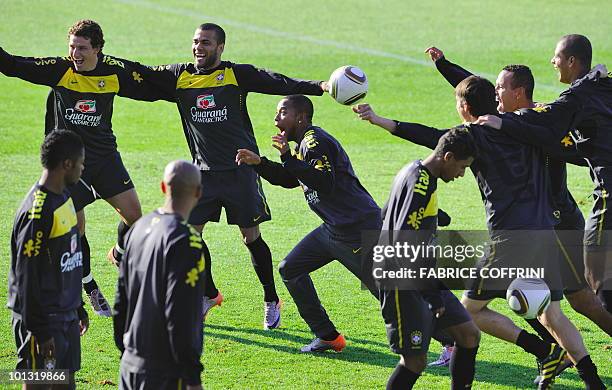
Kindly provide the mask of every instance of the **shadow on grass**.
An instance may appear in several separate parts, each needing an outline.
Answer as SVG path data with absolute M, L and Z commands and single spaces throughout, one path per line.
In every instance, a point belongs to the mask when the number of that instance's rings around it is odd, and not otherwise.
M 210 324 L 205 327 L 205 337 L 211 337 L 296 355 L 303 354 L 298 350 L 301 346 L 309 343 L 312 339 L 312 335 L 306 331 L 296 330 L 288 331 L 281 329 L 270 331 L 259 329 Z M 502 385 L 519 385 L 523 387 L 531 387 L 531 381 L 536 375 L 535 360 L 533 367 L 526 366 L 504 362 L 493 362 L 477 360 L 476 381 Z M 315 354 L 319 358 L 358 363 L 381 367 L 391 370 L 398 363 L 398 356 L 390 352 L 386 353 L 362 347 L 355 344 L 372 344 L 378 347 L 388 348 L 387 344 L 366 340 L 347 338 L 347 348 L 341 353 L 326 352 Z M 449 376 L 448 368 L 444 367 L 426 369 L 428 374 L 438 376 Z M 582 382 L 576 372 L 572 370 L 563 374 L 562 378 Z M 253 335 L 268 338 L 270 342 L 250 339 L 247 335 Z M 556 386 L 561 389 L 582 389 L 582 386 Z M 278 342 L 279 339 L 298 345 L 294 346 Z M 432 360 L 435 354 L 430 352 L 427 360 Z M 605 383 L 609 383 L 610 378 L 602 377 Z M 511 378 L 511 384 L 507 379 Z M 301 336 L 295 333 L 306 335 Z M 437 345 L 434 341 L 433 346 Z

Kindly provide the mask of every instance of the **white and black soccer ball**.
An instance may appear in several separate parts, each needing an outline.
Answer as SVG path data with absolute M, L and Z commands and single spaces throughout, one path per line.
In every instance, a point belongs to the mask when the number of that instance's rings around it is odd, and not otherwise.
M 550 290 L 546 283 L 541 279 L 517 278 L 508 287 L 506 296 L 509 307 L 518 315 L 526 319 L 532 319 L 536 318 L 544 312 L 550 304 L 551 298 Z
M 362 99 L 366 96 L 368 88 L 368 81 L 364 72 L 359 67 L 348 65 L 336 69 L 331 75 L 328 83 L 330 89 L 329 94 L 339 103 L 345 105 L 351 105 Z

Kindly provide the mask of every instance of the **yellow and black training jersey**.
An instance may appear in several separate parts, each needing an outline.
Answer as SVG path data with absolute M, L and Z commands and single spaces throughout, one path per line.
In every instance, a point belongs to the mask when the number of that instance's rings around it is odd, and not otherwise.
M 203 342 L 203 308 L 205 259 L 203 253 L 204 244 L 199 233 L 178 215 L 165 213 L 158 210 L 140 218 L 125 236 L 125 252 L 119 268 L 119 278 L 114 307 L 114 336 L 117 347 L 123 352 L 121 366 L 131 372 L 153 372 L 164 373 L 171 377 L 182 377 L 188 385 L 199 384 L 202 367 L 200 360 Z
M 75 209 L 67 190 L 60 194 L 54 193 L 37 183 L 25 198 L 15 218 L 11 241 L 11 267 L 9 273 L 8 307 L 22 320 L 28 330 L 35 332 L 51 323 L 76 319 L 76 309 L 81 306 L 82 254 Z
M 141 100 L 152 101 L 162 99 L 156 89 L 151 89 L 138 70 L 140 65 L 129 61 L 100 53 L 95 70 L 77 73 L 69 57 L 24 57 L 12 55 L 0 48 L 0 72 L 11 77 L 16 77 L 37 84 L 50 86 L 52 90 L 47 102 L 47 112 L 45 120 L 45 133 L 60 128 L 74 131 L 82 137 L 85 147 L 85 165 L 95 164 L 98 160 L 115 152 L 117 148 L 116 139 L 112 129 L 113 102 L 115 95 Z M 24 106 L 23 111 L 28 114 L 28 108 Z
M 294 79 L 280 74 L 257 68 L 248 64 L 240 64 L 224 61 L 218 67 L 208 70 L 200 70 L 192 63 L 182 63 L 155 67 L 151 73 L 143 70 L 147 79 L 157 84 L 164 94 L 173 94 L 175 98 L 182 121 L 184 133 L 194 162 L 203 170 L 224 171 L 238 168 L 235 159 L 237 149 L 243 148 L 259 153 L 247 107 L 247 96 L 249 92 L 254 92 L 275 95 L 303 94 L 308 95 L 323 95 L 320 85 L 321 81 L 313 81 Z

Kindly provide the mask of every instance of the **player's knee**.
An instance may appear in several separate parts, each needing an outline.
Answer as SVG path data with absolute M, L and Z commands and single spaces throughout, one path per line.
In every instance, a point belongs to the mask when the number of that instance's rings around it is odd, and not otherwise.
M 289 278 L 290 272 L 290 267 L 288 264 L 287 259 L 284 259 L 284 260 L 280 262 L 278 269 L 281 276 L 281 277 L 285 283 L 289 282 L 290 276 Z
M 586 288 L 581 290 L 565 296 L 573 309 L 577 312 L 588 317 L 588 315 L 602 309 L 602 306 L 595 294 L 591 291 Z
M 467 348 L 475 348 L 479 345 L 481 336 L 481 332 L 480 331 L 475 324 L 471 321 L 464 326 L 462 330 L 461 335 L 457 338 L 456 343 L 462 347 Z
M 401 355 L 399 364 L 405 367 L 413 372 L 418 374 L 422 373 L 425 369 L 427 362 L 427 358 L 426 354 L 419 354 L 417 355 Z
M 549 306 L 545 312 L 538 318 L 542 325 L 548 328 L 554 327 L 561 320 L 562 316 L 564 316 L 560 309 L 560 305 L 558 301 L 553 301 Z

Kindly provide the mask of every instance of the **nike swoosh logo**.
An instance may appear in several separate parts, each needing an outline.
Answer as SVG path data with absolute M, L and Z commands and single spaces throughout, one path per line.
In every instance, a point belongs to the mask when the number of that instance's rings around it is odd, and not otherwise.
M 262 215 L 258 216 L 255 218 L 253 218 L 253 222 L 257 222 L 261 217 L 261 216 Z
M 131 179 L 127 179 L 129 180 L 123 181 L 123 184 L 127 184 L 130 183 Z
M 360 247 L 354 250 L 351 251 L 355 254 L 356 254 L 363 248 Z

